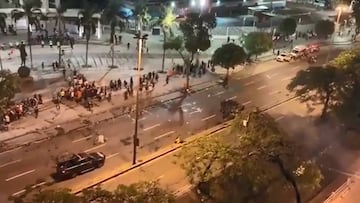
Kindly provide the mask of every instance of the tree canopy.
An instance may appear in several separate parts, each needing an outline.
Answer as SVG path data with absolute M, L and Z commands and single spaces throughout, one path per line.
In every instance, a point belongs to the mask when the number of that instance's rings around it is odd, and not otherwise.
M 1 70 L 0 73 L 0 113 L 5 109 L 7 108 L 11 101 L 14 97 L 17 92 L 19 91 L 17 78 L 15 74 L 13 74 L 8 70 Z
M 340 77 L 338 69 L 332 66 L 313 66 L 315 67 L 310 67 L 305 70 L 300 70 L 297 74 L 288 85 L 287 87 L 289 91 L 294 91 L 297 96 L 299 96 L 302 102 L 307 102 L 320 103 L 324 105 L 322 110 L 321 117 L 324 117 L 326 113 L 331 106 L 336 103 L 337 99 L 337 84 L 340 80 L 339 79 Z
M 315 31 L 318 36 L 322 38 L 326 38 L 330 35 L 334 33 L 335 27 L 335 25 L 333 21 L 327 20 L 321 20 L 317 22 L 315 26 Z
M 353 15 L 356 21 L 357 33 L 359 32 L 360 24 L 360 0 L 355 0 L 353 6 L 352 11 L 353 9 L 352 17 Z
M 263 32 L 250 32 L 245 38 L 244 47 L 246 50 L 250 55 L 254 55 L 256 56 L 271 50 L 272 46 L 272 38 L 270 34 Z
M 280 24 L 278 29 L 280 30 L 278 31 L 286 35 L 287 36 L 294 34 L 296 30 L 297 24 L 296 20 L 293 18 L 286 18 L 282 20 Z

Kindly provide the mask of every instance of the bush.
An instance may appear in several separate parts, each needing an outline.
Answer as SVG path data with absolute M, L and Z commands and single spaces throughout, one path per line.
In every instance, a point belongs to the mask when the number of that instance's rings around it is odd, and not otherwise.
M 29 68 L 25 66 L 20 66 L 22 67 L 19 67 L 18 71 L 17 71 L 20 78 L 26 78 L 30 76 L 30 68 Z

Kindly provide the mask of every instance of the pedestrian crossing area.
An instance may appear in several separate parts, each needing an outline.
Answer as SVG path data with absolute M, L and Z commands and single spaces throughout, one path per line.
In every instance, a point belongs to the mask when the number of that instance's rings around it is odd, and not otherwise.
M 102 68 L 111 66 L 113 64 L 119 66 L 125 66 L 125 65 L 130 67 L 130 70 L 132 67 L 136 67 L 136 60 L 135 58 L 117 57 L 112 58 L 111 56 L 102 54 L 98 54 L 96 55 L 89 55 L 88 58 L 87 64 L 94 68 Z M 66 64 L 70 64 L 71 68 L 75 68 L 82 67 L 85 63 L 86 65 L 86 57 L 83 55 L 71 55 L 73 56 L 63 58 L 65 59 Z

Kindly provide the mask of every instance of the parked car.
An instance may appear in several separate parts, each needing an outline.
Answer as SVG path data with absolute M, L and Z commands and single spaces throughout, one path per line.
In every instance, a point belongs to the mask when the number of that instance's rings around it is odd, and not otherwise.
M 297 45 L 299 46 L 295 46 L 292 50 L 291 53 L 291 57 L 295 59 L 297 59 L 302 57 L 306 55 L 308 51 L 308 47 L 304 45 Z
M 311 53 L 315 53 L 320 51 L 320 48 L 318 44 L 309 44 L 308 47 L 308 52 Z
M 58 177 L 63 179 L 72 178 L 76 177 L 76 176 L 90 171 L 103 166 L 105 162 L 106 157 L 103 153 L 99 152 L 95 152 L 91 153 L 83 153 L 73 154 L 69 156 L 65 157 L 61 160 L 58 160 L 56 168 L 56 174 Z
M 291 61 L 291 57 L 290 54 L 286 53 L 282 53 L 276 57 L 276 61 L 281 62 L 290 62 Z

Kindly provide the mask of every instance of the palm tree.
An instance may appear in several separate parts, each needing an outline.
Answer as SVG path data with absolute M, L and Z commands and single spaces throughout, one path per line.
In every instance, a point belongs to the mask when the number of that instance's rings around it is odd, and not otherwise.
M 121 32 L 125 28 L 125 24 L 122 19 L 119 15 L 119 8 L 123 5 L 121 1 L 117 0 L 111 0 L 104 10 L 102 16 L 103 20 L 110 23 L 110 30 L 111 28 L 110 35 L 110 41 L 112 44 L 114 40 L 115 30 L 116 26 L 119 26 Z
M 27 38 L 30 54 L 30 67 L 33 68 L 32 52 L 31 43 L 31 37 L 30 26 L 34 24 L 38 28 L 40 27 L 39 22 L 39 16 L 41 16 L 41 12 L 40 8 L 42 3 L 41 0 L 23 0 L 22 10 L 14 9 L 11 13 L 11 17 L 15 19 L 15 23 L 18 19 L 25 17 L 27 18 Z
M 147 2 L 147 0 L 139 0 L 135 6 L 134 14 L 135 18 L 135 20 L 137 27 L 138 25 L 142 26 L 137 29 L 143 29 L 143 27 L 147 27 L 150 24 L 151 20 L 151 16 L 148 11 Z
M 164 72 L 164 66 L 165 58 L 166 46 L 165 48 L 166 41 L 168 37 L 173 37 L 174 35 L 172 28 L 172 27 L 176 22 L 176 16 L 173 12 L 173 8 L 171 7 L 163 7 L 162 15 L 161 15 L 159 19 L 159 23 L 161 26 L 163 34 L 163 47 L 162 64 L 162 68 L 161 72 Z
M 95 25 L 96 23 L 93 16 L 99 11 L 96 5 L 91 4 L 87 3 L 89 2 L 83 1 L 84 8 L 79 12 L 80 20 L 80 24 L 84 26 L 85 35 L 86 39 L 86 52 L 85 63 L 84 67 L 89 67 L 88 62 L 88 50 L 89 42 L 91 34 L 95 32 Z
M 65 4 L 59 4 L 61 5 L 57 5 L 56 12 L 56 18 L 55 27 L 57 27 L 58 35 L 59 46 L 59 50 L 58 57 L 59 67 L 61 67 L 61 45 L 63 41 L 64 31 L 65 33 L 66 28 L 65 24 L 64 15 L 63 15 L 66 11 L 67 10 L 66 6 L 63 5 Z M 62 23 L 62 27 L 61 25 Z

